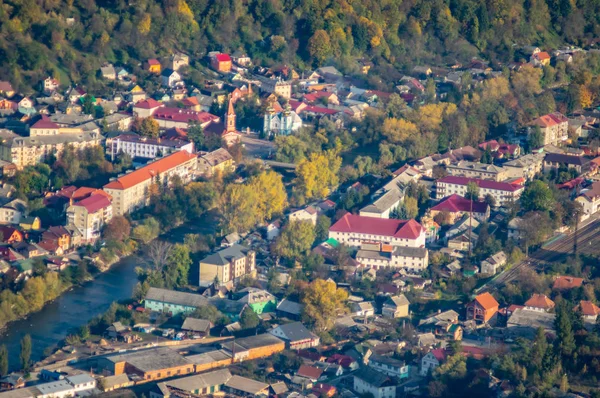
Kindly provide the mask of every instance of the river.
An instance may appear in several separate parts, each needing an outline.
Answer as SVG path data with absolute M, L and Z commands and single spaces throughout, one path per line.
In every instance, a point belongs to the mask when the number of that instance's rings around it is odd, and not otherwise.
M 105 312 L 113 301 L 130 298 L 133 288 L 137 282 L 135 267 L 139 262 L 139 258 L 135 256 L 129 256 L 116 263 L 107 271 L 98 275 L 94 280 L 88 282 L 65 293 L 37 313 L 31 314 L 28 318 L 11 323 L 0 333 L 0 344 L 6 345 L 9 353 L 9 365 L 12 370 L 20 368 L 20 341 L 24 335 L 30 334 L 32 339 L 32 361 L 36 362 L 43 358 L 44 351 L 48 348 L 56 346 L 58 342 L 65 338 L 69 331 L 88 323 L 92 318 Z

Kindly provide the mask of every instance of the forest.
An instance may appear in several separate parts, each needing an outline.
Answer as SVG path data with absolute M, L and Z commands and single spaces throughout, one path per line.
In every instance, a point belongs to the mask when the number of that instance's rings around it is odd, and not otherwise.
M 498 66 L 519 58 L 517 48 L 525 44 L 552 48 L 563 44 L 592 45 L 600 27 L 600 2 L 593 0 L 368 0 L 364 1 L 342 0 L 141 0 L 134 2 L 120 0 L 1 0 L 0 8 L 0 79 L 10 80 L 15 88 L 26 93 L 39 88 L 38 82 L 47 75 L 58 77 L 63 85 L 83 83 L 92 89 L 97 82 L 97 70 L 105 61 L 126 66 L 136 73 L 141 72 L 140 63 L 152 57 L 166 57 L 176 51 L 187 52 L 195 62 L 214 50 L 232 52 L 238 50 L 248 53 L 257 64 L 268 65 L 286 63 L 304 70 L 330 62 L 348 74 L 357 70 L 356 57 L 365 57 L 375 62 L 374 74 L 395 80 L 401 71 L 420 64 L 451 64 L 468 61 L 474 56 L 485 57 Z M 191 79 L 200 75 L 202 68 L 193 61 Z

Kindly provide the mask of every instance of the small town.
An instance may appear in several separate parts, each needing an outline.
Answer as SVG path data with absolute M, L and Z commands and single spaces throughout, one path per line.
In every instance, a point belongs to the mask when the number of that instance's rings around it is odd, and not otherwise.
M 424 58 L 397 66 L 383 49 L 394 41 L 365 17 L 363 32 L 329 27 L 312 32 L 305 48 L 274 34 L 252 56 L 231 44 L 212 43 L 207 51 L 155 51 L 153 41 L 145 51 L 105 53 L 111 30 L 94 39 L 93 48 L 112 62 L 72 69 L 86 78 L 68 78 L 63 69 L 37 71 L 12 80 L 0 75 L 0 398 L 139 397 L 401 398 L 406 397 L 600 397 L 600 148 L 600 41 L 577 39 L 578 45 L 507 45 L 510 56 L 485 58 L 466 50 L 462 60 Z M 403 23 L 421 53 L 421 26 L 412 15 Z M 381 48 L 376 56 L 351 56 L 341 35 L 359 48 Z M 132 29 L 147 36 L 154 21 L 147 12 Z M 22 16 L 9 29 L 52 29 L 43 23 L 36 28 Z M 68 62 L 69 53 L 51 31 L 56 51 Z M 468 42 L 485 40 L 470 21 Z M 194 14 L 185 0 L 177 5 L 180 15 Z M 281 54 L 292 51 L 311 62 L 297 62 Z M 98 17 L 110 21 L 100 3 Z M 477 29 L 489 23 L 479 14 Z M 20 53 L 18 64 L 33 65 Z M 82 23 L 67 17 L 64 26 Z M 190 31 L 199 27 L 192 17 Z

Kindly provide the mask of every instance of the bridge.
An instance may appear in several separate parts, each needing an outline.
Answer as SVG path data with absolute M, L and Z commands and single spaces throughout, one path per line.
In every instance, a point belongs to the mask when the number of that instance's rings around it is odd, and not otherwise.
M 297 165 L 293 163 L 288 163 L 275 161 L 269 160 L 263 160 L 264 164 L 275 168 L 283 168 L 292 170 L 296 169 Z

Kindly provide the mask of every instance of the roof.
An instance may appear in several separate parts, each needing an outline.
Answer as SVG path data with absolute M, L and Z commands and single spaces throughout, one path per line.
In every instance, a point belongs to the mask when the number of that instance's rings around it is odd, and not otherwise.
M 160 62 L 156 59 L 152 58 L 147 61 L 149 65 L 160 65 Z
M 299 303 L 289 300 L 285 297 L 277 306 L 277 310 L 280 311 L 291 314 L 295 315 L 299 315 L 302 313 L 303 305 Z
M 579 311 L 582 315 L 587 316 L 596 316 L 600 314 L 600 308 L 590 301 L 587 301 L 581 300 L 578 305 L 574 308 L 575 311 Z
M 66 380 L 70 383 L 75 386 L 77 385 L 84 384 L 92 382 L 95 382 L 95 378 L 86 373 L 83 373 L 79 374 L 70 376 L 66 376 L 65 379 Z
M 350 213 L 346 213 L 343 217 L 330 227 L 329 232 L 356 233 L 386 236 L 413 240 L 418 238 L 424 230 L 422 226 L 414 220 L 381 219 L 377 218 L 354 215 Z
M 219 120 L 219 117 L 211 114 L 207 112 L 197 111 L 186 109 L 176 108 L 160 107 L 153 114 L 153 118 L 161 120 L 168 120 L 185 123 L 196 122 L 203 124 L 210 123 Z
M 369 367 L 365 367 L 360 369 L 353 375 L 356 377 L 364 381 L 364 382 L 377 388 L 389 386 L 393 386 L 396 384 L 392 378 Z
M 508 328 L 517 326 L 522 327 L 526 327 L 534 329 L 541 327 L 546 330 L 554 330 L 554 326 L 555 314 L 533 310 L 529 310 L 525 308 L 517 308 L 508 319 L 507 324 Z
M 251 287 L 243 289 L 239 292 L 245 294 L 237 301 L 249 304 L 262 303 L 264 302 L 275 301 L 276 299 L 272 294 L 267 291 L 260 289 Z
M 234 159 L 231 155 L 225 148 L 219 148 L 214 151 L 198 156 L 203 159 L 211 166 L 215 166 L 225 162 Z
M 190 160 L 195 158 L 195 156 L 186 151 L 179 151 L 174 153 L 153 162 L 152 162 L 141 168 L 131 172 L 110 182 L 103 187 L 106 189 L 118 189 L 122 190 L 127 189 L 153 178 Z
M 384 305 L 392 305 L 396 307 L 405 306 L 411 305 L 409 301 L 404 294 L 400 294 L 402 295 L 388 297 L 384 303 Z
M 111 201 L 104 195 L 98 194 L 94 194 L 80 201 L 75 203 L 74 206 L 79 206 L 83 207 L 90 213 L 95 213 L 100 210 L 108 207 L 111 205 Z
M 114 363 L 126 362 L 142 372 L 147 372 L 189 365 L 194 365 L 191 361 L 185 358 L 175 351 L 167 347 L 155 347 L 153 348 L 140 350 L 106 356 L 108 357 L 105 358 Z
M 233 344 L 235 344 L 235 352 L 248 351 L 248 350 L 276 345 L 283 344 L 283 341 L 277 337 L 271 334 L 267 333 L 236 339 L 233 342 L 231 341 L 221 344 L 222 348 L 231 351 Z
M 173 304 L 194 307 L 199 307 L 208 304 L 208 299 L 202 295 L 182 292 L 171 290 L 151 287 L 146 294 L 145 300 L 149 300 Z
M 211 323 L 209 320 L 193 318 L 188 316 L 183 323 L 181 329 L 186 330 L 197 331 L 202 332 L 206 332 L 211 328 Z
M 539 52 L 535 54 L 534 53 L 534 58 L 535 57 L 539 60 L 546 60 L 551 58 L 549 54 L 546 52 Z
M 471 212 L 471 210 L 475 213 L 486 213 L 488 208 L 488 204 L 484 202 L 472 201 L 461 196 L 457 194 L 453 194 L 445 198 L 439 203 L 431 208 L 431 210 L 438 211 L 447 211 L 452 213 L 459 212 Z
M 522 186 L 509 183 L 505 182 L 499 182 L 488 180 L 484 180 L 464 177 L 456 176 L 447 176 L 438 180 L 437 179 L 437 183 L 443 183 L 459 185 L 467 185 L 471 182 L 474 182 L 479 188 L 490 189 L 514 192 L 524 188 Z
M 201 390 L 207 387 L 223 385 L 233 377 L 228 369 L 220 369 L 218 370 L 209 372 L 168 381 L 164 383 L 166 385 L 182 391 L 191 392 L 197 390 Z
M 200 263 L 204 263 L 216 265 L 220 266 L 224 266 L 230 264 L 231 260 L 243 258 L 247 256 L 250 249 L 236 243 L 231 246 L 210 255 L 201 260 Z
M 563 123 L 568 123 L 568 118 L 560 113 L 556 112 L 554 113 L 546 114 L 532 121 L 532 124 L 540 126 L 541 128 L 545 128 L 557 125 Z
M 247 378 L 238 375 L 234 375 L 224 384 L 229 388 L 234 389 L 248 394 L 255 395 L 259 394 L 263 390 L 268 388 L 270 386 L 268 384 Z
M 295 322 L 281 325 L 276 328 L 280 330 L 286 340 L 293 341 L 304 340 L 317 338 L 318 337 L 311 332 L 300 322 Z
M 324 369 L 302 364 L 296 373 L 299 376 L 306 377 L 310 379 L 314 379 L 317 380 L 322 374 Z
M 102 384 L 103 384 L 105 388 L 111 388 L 117 386 L 121 386 L 130 382 L 130 380 L 126 373 L 110 376 L 106 376 L 101 380 L 103 380 Z
M 134 108 L 149 109 L 158 108 L 156 107 L 161 107 L 163 104 L 151 98 L 137 102 L 134 106 Z
M 53 122 L 48 118 L 45 116 L 41 116 L 43 117 L 30 127 L 30 129 L 59 129 L 59 125 Z
M 220 53 L 214 56 L 218 62 L 229 62 L 231 61 L 231 57 L 228 54 Z
M 154 138 L 145 137 L 135 134 L 121 134 L 111 139 L 114 141 L 118 141 L 138 143 L 142 143 L 148 145 L 154 145 L 167 147 L 174 148 L 181 148 L 191 143 L 187 140 L 178 139 Z
M 525 302 L 525 306 L 528 307 L 538 308 L 547 310 L 555 307 L 555 303 L 549 298 L 545 295 L 541 294 L 533 294 L 531 298 Z
M 558 276 L 554 282 L 553 289 L 556 289 L 560 290 L 565 289 L 570 289 L 582 286 L 583 282 L 583 278 L 580 278 L 568 276 Z
M 480 306 L 486 310 L 492 309 L 494 308 L 498 308 L 499 304 L 496 300 L 489 292 L 485 292 L 475 297 L 474 301 L 478 303 Z
M 435 358 L 439 361 L 441 362 L 445 360 L 447 354 L 445 350 L 445 349 L 440 348 L 438 349 L 434 349 L 430 351 Z
M 570 165 L 575 165 L 582 166 L 589 163 L 589 159 L 579 156 L 563 154 L 555 153 L 548 153 L 545 157 L 544 162 L 562 163 Z

